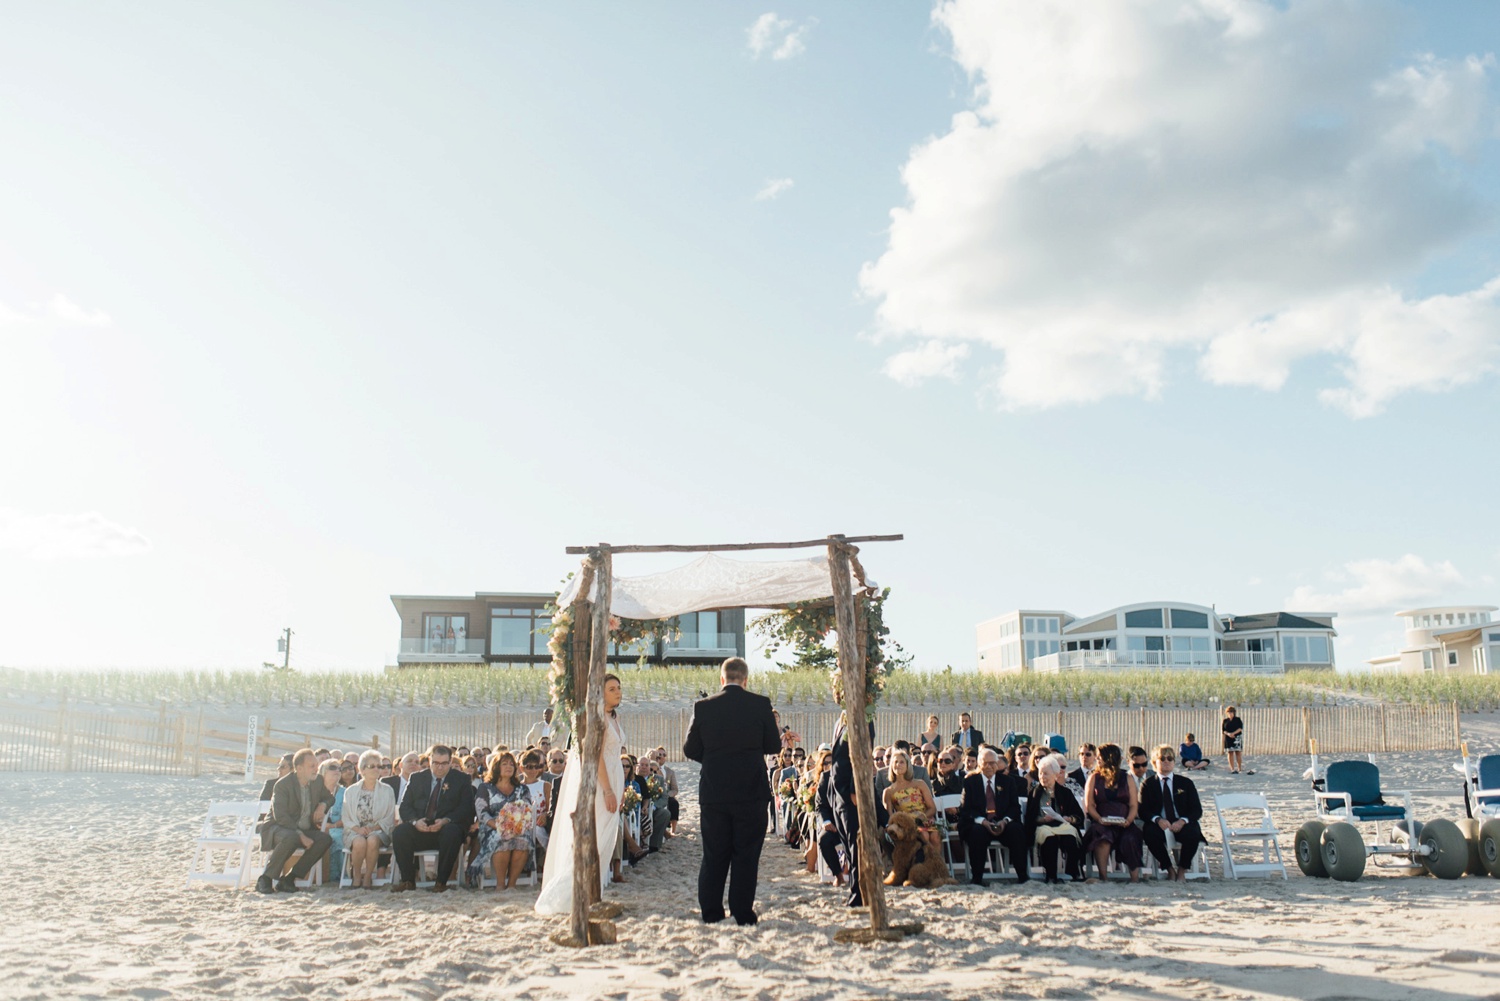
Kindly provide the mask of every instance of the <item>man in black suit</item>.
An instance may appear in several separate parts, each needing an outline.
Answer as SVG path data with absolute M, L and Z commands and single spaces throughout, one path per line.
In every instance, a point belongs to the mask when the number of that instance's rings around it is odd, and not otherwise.
M 973 728 L 971 715 L 967 712 L 962 712 L 960 716 L 960 722 L 959 729 L 953 734 L 950 744 L 966 749 L 982 745 L 985 741 L 983 732 Z
M 754 925 L 758 919 L 753 909 L 758 879 L 758 864 L 766 831 L 766 812 L 772 797 L 764 757 L 779 752 L 782 743 L 769 698 L 745 690 L 750 668 L 744 659 L 732 656 L 721 664 L 721 692 L 696 703 L 683 750 L 687 758 L 701 763 L 699 805 L 703 855 L 699 875 L 699 901 L 703 922 L 713 923 L 724 919 L 725 879 L 729 879 L 728 908 L 739 925 Z
M 1202 814 L 1201 802 L 1195 786 L 1187 777 L 1174 774 L 1176 751 L 1167 744 L 1156 747 L 1152 757 L 1155 773 L 1145 779 L 1140 788 L 1138 816 L 1144 821 L 1143 834 L 1145 843 L 1160 866 L 1167 870 L 1170 878 L 1181 881 L 1185 879 L 1194 857 L 1204 838 L 1200 825 Z M 1179 861 L 1174 869 L 1166 841 L 1166 834 L 1171 831 L 1179 846 Z
M 320 861 L 332 844 L 331 836 L 321 830 L 316 808 L 323 802 L 324 783 L 316 778 L 318 765 L 314 752 L 304 747 L 294 754 L 291 772 L 277 780 L 272 790 L 270 817 L 261 830 L 262 848 L 269 852 L 266 868 L 257 881 L 257 891 L 264 893 L 297 891 L 296 880 L 305 878 L 312 867 Z M 304 853 L 291 871 L 283 875 L 287 862 L 299 847 Z
M 398 811 L 400 821 L 392 833 L 393 854 L 402 880 L 391 885 L 394 892 L 415 889 L 415 851 L 438 849 L 437 872 L 433 892 L 445 892 L 474 814 L 474 792 L 468 776 L 460 770 L 452 769 L 452 749 L 444 745 L 434 745 L 428 752 L 429 768 L 411 776 Z
M 1080 790 L 1086 786 L 1087 779 L 1094 769 L 1097 762 L 1097 747 L 1092 743 L 1082 743 L 1079 748 L 1078 753 L 1079 767 L 1074 769 L 1067 774 L 1068 781 L 1077 785 Z
M 959 831 L 966 848 L 971 884 L 983 885 L 990 843 L 999 842 L 1008 849 L 1020 884 L 1029 880 L 1029 857 L 1019 799 L 1024 792 L 1010 776 L 1001 772 L 1001 757 L 995 748 L 984 746 L 979 751 L 979 772 L 966 778 L 964 784 L 963 799 L 959 815 Z
M 268 778 L 263 787 L 259 798 L 262 803 L 271 801 L 275 784 L 292 771 L 292 763 L 293 755 L 289 753 L 283 755 L 279 761 L 277 775 L 273 778 Z

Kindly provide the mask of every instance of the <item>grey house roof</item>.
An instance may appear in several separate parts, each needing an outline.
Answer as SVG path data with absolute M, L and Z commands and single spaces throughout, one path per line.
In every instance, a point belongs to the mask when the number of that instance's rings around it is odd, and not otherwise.
M 1223 619 L 1226 632 L 1278 629 L 1295 629 L 1328 630 L 1332 628 L 1331 623 L 1319 621 L 1288 612 L 1274 612 L 1257 614 L 1228 616 Z

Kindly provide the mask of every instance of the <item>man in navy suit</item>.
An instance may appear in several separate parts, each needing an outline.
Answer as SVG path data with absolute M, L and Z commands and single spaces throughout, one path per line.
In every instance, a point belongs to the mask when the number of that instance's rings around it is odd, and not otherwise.
M 445 892 L 474 815 L 475 797 L 469 776 L 460 770 L 452 769 L 452 749 L 444 745 L 435 745 L 429 749 L 429 769 L 412 774 L 398 810 L 400 821 L 392 833 L 393 854 L 401 875 L 401 882 L 393 882 L 392 891 L 398 892 L 415 889 L 415 853 L 419 850 L 438 850 L 438 866 L 433 892 Z
M 952 736 L 950 744 L 964 749 L 977 748 L 986 742 L 983 732 L 973 727 L 971 714 L 963 711 L 959 718 L 959 728 Z
M 1176 753 L 1169 745 L 1160 745 L 1153 752 L 1154 773 L 1141 784 L 1138 815 L 1144 823 L 1143 832 L 1144 841 L 1159 865 L 1167 870 L 1170 878 L 1184 880 L 1198 849 L 1205 840 L 1200 825 L 1202 805 L 1194 783 L 1186 777 L 1174 774 Z M 1166 834 L 1170 830 L 1179 845 L 1179 858 L 1175 869 L 1166 842 Z
M 739 925 L 754 925 L 758 920 L 753 908 L 758 880 L 758 865 L 766 830 L 767 809 L 772 797 L 764 757 L 779 752 L 782 744 L 769 698 L 745 690 L 750 668 L 744 659 L 732 656 L 721 665 L 721 692 L 696 703 L 683 750 L 687 758 L 701 763 L 699 803 L 702 850 L 698 889 L 702 921 L 712 923 L 723 920 L 726 878 L 729 910 Z

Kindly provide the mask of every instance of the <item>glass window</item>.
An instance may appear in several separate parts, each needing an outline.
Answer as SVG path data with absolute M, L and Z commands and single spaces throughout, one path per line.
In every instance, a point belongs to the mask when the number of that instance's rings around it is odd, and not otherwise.
M 1328 638 L 1324 636 L 1307 636 L 1309 650 L 1308 663 L 1328 663 L 1330 659 Z
M 1208 614 L 1201 612 L 1174 608 L 1170 610 L 1171 616 L 1171 627 L 1175 629 L 1208 629 Z
M 1423 669 L 1426 671 L 1433 671 L 1435 664 L 1434 651 L 1430 650 L 1422 650 L 1422 657 Z
M 1037 647 L 1037 641 L 1031 640 L 1025 640 L 1025 655 L 1028 662 L 1034 660 L 1037 655 L 1036 649 Z
M 1162 610 L 1158 608 L 1129 611 L 1125 615 L 1125 622 L 1126 628 L 1163 628 Z
M 1453 650 L 1447 651 L 1447 664 L 1450 666 L 1457 666 L 1459 662 L 1458 652 Z
M 518 655 L 529 655 L 532 651 L 532 621 L 529 613 L 523 618 L 510 614 L 512 610 L 497 610 L 492 611 L 490 642 L 490 652 L 492 656 L 507 654 Z
M 1047 619 L 1047 631 L 1052 634 L 1057 634 L 1060 630 L 1060 624 L 1058 619 L 1054 618 Z

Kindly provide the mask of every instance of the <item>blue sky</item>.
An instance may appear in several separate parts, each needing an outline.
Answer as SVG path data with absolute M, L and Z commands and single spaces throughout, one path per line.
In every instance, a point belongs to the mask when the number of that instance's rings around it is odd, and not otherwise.
M 395 649 L 398 625 L 388 594 L 547 589 L 574 566 L 562 547 L 587 542 L 712 542 L 904 531 L 907 541 L 867 552 L 870 573 L 894 588 L 889 621 L 922 666 L 973 665 L 975 622 L 1018 606 L 1092 611 L 1160 596 L 1246 613 L 1281 608 L 1340 612 L 1342 666 L 1393 648 L 1397 606 L 1499 601 L 1493 442 L 1497 405 L 1500 146 L 1495 110 L 1500 28 L 1486 4 L 1211 3 L 1122 4 L 748 5 L 50 4 L 17 7 L 0 42 L 0 419 L 0 665 L 237 666 L 272 658 L 279 628 L 292 625 L 304 666 L 379 667 Z

